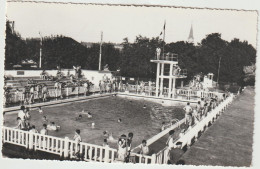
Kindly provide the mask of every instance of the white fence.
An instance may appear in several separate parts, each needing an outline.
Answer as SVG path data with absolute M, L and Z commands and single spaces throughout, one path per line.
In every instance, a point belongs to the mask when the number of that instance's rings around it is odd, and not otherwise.
M 206 117 L 202 118 L 199 122 L 195 124 L 186 131 L 182 137 L 178 137 L 178 138 L 174 140 L 174 144 L 178 143 L 176 142 L 181 142 L 182 144 L 182 148 L 186 146 L 189 147 L 192 143 L 193 139 L 195 141 L 199 137 L 199 133 L 203 132 L 208 126 L 214 122 L 217 118 L 228 106 L 233 100 L 233 94 L 231 94 L 227 99 L 222 102 L 214 109 L 210 111 Z M 170 151 L 167 146 L 165 148 L 156 154 L 156 163 L 161 164 L 167 164 L 169 159 L 169 151 Z
M 110 162 L 111 163 L 117 161 L 117 150 L 112 148 L 81 142 L 79 144 L 71 139 L 70 141 L 68 137 L 63 138 L 53 137 L 55 136 L 44 135 L 37 133 L 30 132 L 12 128 L 6 127 L 2 127 L 3 133 L 3 143 L 9 143 L 21 146 L 26 148 L 30 150 L 37 150 L 49 153 L 58 155 L 61 157 L 68 158 L 72 159 L 79 158 L 85 161 Z M 151 156 L 142 155 L 135 153 L 131 153 L 131 157 L 136 159 L 130 162 L 139 163 L 144 163 L 146 164 L 151 163 L 155 163 L 155 155 Z

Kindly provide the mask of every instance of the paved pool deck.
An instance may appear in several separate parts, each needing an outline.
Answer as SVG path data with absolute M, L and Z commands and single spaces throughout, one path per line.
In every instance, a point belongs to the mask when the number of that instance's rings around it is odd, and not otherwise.
M 224 166 L 237 166 L 239 167 L 244 166 L 251 167 L 252 159 L 252 153 L 254 122 L 254 100 L 255 92 L 253 87 L 247 87 L 233 102 L 228 108 L 212 126 L 208 128 L 206 132 L 202 134 L 198 141 L 194 143 L 191 147 L 180 159 L 186 165 L 201 165 Z

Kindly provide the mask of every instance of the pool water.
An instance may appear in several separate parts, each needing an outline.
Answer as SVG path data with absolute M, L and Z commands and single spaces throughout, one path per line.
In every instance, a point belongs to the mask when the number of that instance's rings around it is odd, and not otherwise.
M 123 134 L 128 135 L 129 132 L 133 132 L 134 135 L 132 143 L 132 147 L 138 146 L 143 139 L 148 139 L 160 132 L 160 129 L 162 122 L 169 122 L 175 118 L 180 119 L 184 118 L 184 112 L 182 107 L 163 107 L 159 104 L 142 100 L 142 101 L 134 100 L 112 96 L 107 98 L 102 98 L 81 102 L 76 102 L 68 104 L 51 106 L 52 107 L 43 107 L 43 114 L 39 114 L 38 110 L 30 110 L 31 115 L 30 124 L 35 125 L 37 130 L 40 131 L 44 123 L 43 120 L 43 116 L 47 116 L 48 122 L 54 122 L 62 128 L 58 131 L 49 131 L 49 135 L 65 138 L 66 137 L 73 138 L 75 130 L 80 128 L 82 140 L 84 142 L 100 145 L 103 145 L 103 131 L 112 132 L 115 139 L 118 139 L 119 136 Z M 12 127 L 16 126 L 16 121 L 17 113 L 5 113 L 5 126 Z M 83 118 L 80 120 L 76 120 L 77 117 L 83 109 L 91 112 L 93 116 L 92 119 L 88 119 L 86 114 L 82 114 Z M 116 142 L 107 142 L 113 148 L 117 148 Z M 91 123 L 95 122 L 95 128 L 91 128 Z M 119 118 L 123 119 L 121 123 L 116 122 Z M 147 108 L 143 108 L 145 104 Z

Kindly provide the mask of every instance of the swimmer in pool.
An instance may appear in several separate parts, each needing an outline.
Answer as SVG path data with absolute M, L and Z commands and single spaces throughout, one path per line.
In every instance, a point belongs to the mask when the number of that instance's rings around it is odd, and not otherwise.
M 95 128 L 95 123 L 93 121 L 91 124 L 91 128 Z
M 108 131 L 103 131 L 103 134 L 104 138 L 108 138 L 109 136 Z
M 80 114 L 77 118 L 76 116 L 76 121 L 77 121 L 82 119 L 82 115 Z
M 87 114 L 84 110 L 80 113 L 82 114 L 86 114 L 88 118 L 92 118 L 92 115 L 88 110 Z
M 39 114 L 43 114 L 43 111 L 41 107 L 39 106 L 38 108 Z
M 51 122 L 51 123 L 47 125 L 47 130 L 54 131 L 58 131 L 60 128 L 60 126 L 58 126 L 54 123 L 56 122 Z
M 88 111 L 87 116 L 88 118 L 92 118 L 92 114 L 89 112 Z
M 48 122 L 48 120 L 46 116 L 43 116 L 43 122 Z

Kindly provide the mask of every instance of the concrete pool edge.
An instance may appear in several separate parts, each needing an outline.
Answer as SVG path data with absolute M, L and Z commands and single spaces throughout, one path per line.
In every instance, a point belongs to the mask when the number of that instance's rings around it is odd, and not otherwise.
M 35 108 L 40 106 L 43 107 L 47 107 L 47 106 L 63 104 L 75 102 L 81 101 L 94 99 L 98 98 L 102 98 L 114 95 L 117 93 L 108 93 L 106 94 L 98 94 L 87 96 L 82 96 L 74 98 L 64 99 L 60 100 L 56 100 L 47 102 L 37 103 L 29 105 L 26 106 L 29 106 L 31 108 Z M 20 110 L 20 106 L 17 106 L 13 107 L 3 108 L 3 112 L 12 112 Z
M 121 97 L 125 97 L 126 99 L 126 97 L 134 99 L 145 99 L 146 101 L 150 101 L 162 104 L 162 106 L 176 106 L 176 103 L 183 104 L 188 103 L 188 102 L 192 104 L 197 103 L 197 100 L 178 99 L 172 98 L 168 98 L 152 96 L 143 95 L 131 93 L 122 92 L 118 92 L 117 95 L 117 96 Z

